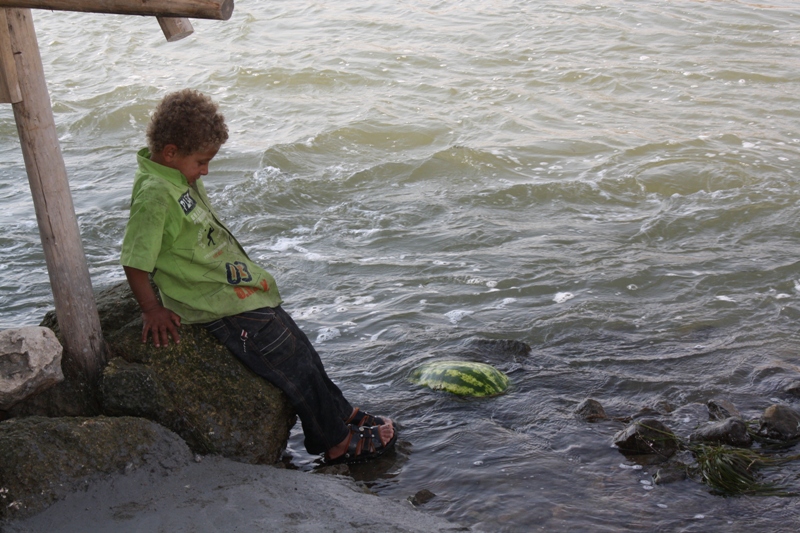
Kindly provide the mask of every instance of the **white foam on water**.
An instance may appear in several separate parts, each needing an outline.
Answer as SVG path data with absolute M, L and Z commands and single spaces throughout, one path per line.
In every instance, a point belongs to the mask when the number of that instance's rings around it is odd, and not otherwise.
M 721 301 L 730 302 L 735 303 L 735 300 L 727 296 L 716 296 L 715 299 Z
M 800 293 L 800 280 L 795 280 L 794 283 L 794 291 Z
M 453 310 L 453 311 L 446 312 L 444 316 L 448 318 L 451 323 L 455 325 L 459 322 L 465 317 L 473 314 L 473 311 L 463 310 Z
M 361 384 L 364 389 L 369 390 L 373 390 L 377 388 L 384 387 L 391 385 L 392 383 L 390 380 L 389 382 L 370 384 Z
M 291 250 L 295 250 L 301 252 L 306 252 L 306 250 L 299 245 L 304 242 L 304 239 L 299 237 L 295 238 L 279 237 L 275 243 L 268 248 L 273 251 L 282 252 Z
M 301 309 L 296 312 L 296 316 L 301 319 L 306 318 L 313 315 L 321 312 L 322 308 L 319 306 L 312 306 L 305 309 Z
M 334 327 L 326 327 L 320 329 L 315 342 L 320 343 L 325 342 L 336 338 L 341 336 L 341 333 L 339 329 Z
M 792 296 L 788 294 L 784 293 L 780 293 L 775 296 L 776 299 L 785 299 L 792 298 Z
M 554 303 L 560 304 L 565 302 L 575 297 L 576 296 L 572 293 L 568 292 L 558 292 L 560 293 L 556 293 L 553 299 Z

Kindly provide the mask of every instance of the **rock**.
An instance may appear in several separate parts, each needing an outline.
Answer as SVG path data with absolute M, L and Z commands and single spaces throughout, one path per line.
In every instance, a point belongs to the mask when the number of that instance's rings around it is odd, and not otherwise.
M 182 436 L 194 452 L 205 454 L 213 453 L 245 462 L 271 464 L 279 460 L 296 417 L 284 394 L 278 389 L 249 370 L 202 327 L 184 325 L 181 329 L 181 343 L 159 348 L 141 344 L 140 325 L 136 325 L 119 332 L 109 341 L 120 357 L 111 361 L 104 371 L 100 389 L 103 413 L 115 416 L 139 416 L 158 422 Z
M 181 327 L 181 343 L 159 348 L 141 342 L 141 314 L 126 282 L 96 294 L 96 298 L 104 336 L 109 348 L 109 363 L 97 388 L 91 390 L 96 407 L 88 401 L 86 391 L 72 381 L 56 386 L 12 411 L 12 416 L 30 415 L 59 416 L 90 416 L 98 414 L 143 417 L 161 424 L 183 437 L 194 452 L 203 454 L 214 453 L 244 462 L 272 464 L 279 459 L 296 418 L 287 398 L 281 391 L 249 370 L 201 326 L 185 325 Z M 44 321 L 58 332 L 54 315 L 48 314 Z
M 699 428 L 690 436 L 690 441 L 695 442 L 702 442 L 724 444 L 741 447 L 749 447 L 752 443 L 752 438 L 748 432 L 747 425 L 739 418 L 727 418 L 727 419 L 706 425 Z
M 503 354 L 513 356 L 525 356 L 531 353 L 531 346 L 524 342 L 510 339 L 471 339 L 468 344 L 469 349 L 479 352 L 495 354 Z
M 408 498 L 409 502 L 416 507 L 427 503 L 431 500 L 436 496 L 434 493 L 427 489 L 422 489 L 412 496 Z
M 649 418 L 643 418 L 635 421 L 625 429 L 619 432 L 614 438 L 614 444 L 619 448 L 620 452 L 626 455 L 651 455 L 656 460 L 665 460 L 675 454 L 679 446 L 678 440 L 669 428 L 657 419 Z
M 61 368 L 62 347 L 52 330 L 41 327 L 25 327 L 0 331 L 0 409 L 7 410 L 17 403 L 62 381 L 64 377 Z
M 579 417 L 586 421 L 591 422 L 608 418 L 602 405 L 597 401 L 593 399 L 586 399 L 577 406 L 575 412 Z
M 760 427 L 758 431 L 759 435 L 772 439 L 781 440 L 792 440 L 800 437 L 800 413 L 786 406 L 775 404 L 766 409 L 760 420 Z
M 712 399 L 707 402 L 708 413 L 711 420 L 724 420 L 732 417 L 737 418 L 741 418 L 741 414 L 731 402 L 723 399 Z
M 174 469 L 187 465 L 192 456 L 187 446 L 177 435 L 157 424 L 143 419 L 126 417 L 58 418 L 29 417 L 12 419 L 0 423 L 0 519 L 19 518 L 32 515 L 74 491 L 86 488 L 90 481 L 108 474 L 128 473 L 145 466 L 153 472 L 165 474 Z
M 800 398 L 800 379 L 789 384 L 784 388 L 784 392 L 793 396 Z
M 670 464 L 662 468 L 659 468 L 653 476 L 653 483 L 656 485 L 663 485 L 682 481 L 688 478 L 687 470 L 685 466 L 678 464 Z

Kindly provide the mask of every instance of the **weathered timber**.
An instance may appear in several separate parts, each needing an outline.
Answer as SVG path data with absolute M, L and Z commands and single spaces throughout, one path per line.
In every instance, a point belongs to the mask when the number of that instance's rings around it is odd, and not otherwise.
M 11 46 L 6 9 L 0 9 L 0 103 L 16 103 L 22 100 Z
M 174 42 L 184 38 L 192 34 L 194 30 L 192 24 L 187 18 L 167 17 L 157 17 L 158 22 L 168 42 Z
M 130 15 L 181 17 L 206 19 L 227 20 L 231 17 L 234 6 L 234 0 L 0 0 L 0 7 L 11 8 L 45 9 L 50 10 L 122 14 Z
M 56 128 L 30 9 L 6 9 L 11 47 L 23 100 L 12 105 L 28 177 L 57 314 L 62 330 L 65 351 L 64 358 L 66 364 L 74 364 L 90 383 L 99 378 L 105 363 L 105 346 L 65 167 L 58 140 Z

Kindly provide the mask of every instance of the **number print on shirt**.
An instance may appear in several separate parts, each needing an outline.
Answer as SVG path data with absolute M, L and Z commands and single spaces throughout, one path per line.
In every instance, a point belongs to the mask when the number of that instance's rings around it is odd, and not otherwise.
M 242 282 L 248 282 L 252 281 L 252 277 L 248 270 L 247 265 L 242 262 L 237 261 L 233 263 L 226 263 L 227 278 L 228 284 L 236 285 Z

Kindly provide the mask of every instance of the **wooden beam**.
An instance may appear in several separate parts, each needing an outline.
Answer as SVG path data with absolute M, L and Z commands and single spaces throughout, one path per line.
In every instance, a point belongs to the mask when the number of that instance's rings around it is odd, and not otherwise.
M 234 0 L 0 0 L 0 7 L 7 8 L 45 9 L 50 10 L 123 14 L 128 15 L 160 16 L 206 19 L 227 20 L 231 17 L 234 6 Z
M 12 52 L 6 10 L 0 8 L 0 103 L 15 103 L 20 102 L 22 98 L 18 82 L 14 57 Z
M 157 17 L 158 22 L 168 42 L 173 42 L 184 38 L 192 34 L 194 30 L 192 25 L 188 18 L 164 17 Z
M 91 383 L 96 383 L 104 367 L 106 352 L 90 278 L 63 158 L 60 148 L 42 63 L 30 9 L 7 9 L 6 13 L 11 44 L 23 100 L 12 105 L 31 190 L 60 330 L 64 341 L 65 357 L 79 369 Z

